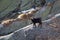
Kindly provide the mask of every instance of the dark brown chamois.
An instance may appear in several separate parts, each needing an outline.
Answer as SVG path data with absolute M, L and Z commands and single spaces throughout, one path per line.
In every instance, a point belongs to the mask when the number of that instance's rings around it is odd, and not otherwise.
M 42 22 L 41 17 L 37 18 L 32 18 L 31 20 L 34 26 L 36 27 L 36 23 L 39 23 L 38 27 L 41 26 L 42 28 Z

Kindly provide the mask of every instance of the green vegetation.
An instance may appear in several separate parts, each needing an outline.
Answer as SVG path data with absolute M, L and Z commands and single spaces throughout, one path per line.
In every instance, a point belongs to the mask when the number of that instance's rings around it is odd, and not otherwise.
M 13 10 L 17 7 L 20 2 L 20 0 L 0 0 L 0 18 L 4 16 L 9 13 L 9 12 Z

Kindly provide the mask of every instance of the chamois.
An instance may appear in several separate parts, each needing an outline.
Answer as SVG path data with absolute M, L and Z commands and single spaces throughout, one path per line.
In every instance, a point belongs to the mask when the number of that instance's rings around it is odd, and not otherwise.
M 41 17 L 37 18 L 31 18 L 31 20 L 34 26 L 36 27 L 36 23 L 39 23 L 38 27 L 41 26 L 42 28 L 42 22 Z

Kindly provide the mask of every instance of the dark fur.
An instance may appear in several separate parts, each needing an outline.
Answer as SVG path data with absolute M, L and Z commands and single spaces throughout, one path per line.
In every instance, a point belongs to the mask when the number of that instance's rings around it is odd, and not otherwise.
M 32 21 L 32 22 L 35 27 L 36 27 L 36 23 L 39 23 L 38 27 L 39 26 L 41 25 L 42 27 L 42 22 L 41 18 L 34 18 L 30 20 Z

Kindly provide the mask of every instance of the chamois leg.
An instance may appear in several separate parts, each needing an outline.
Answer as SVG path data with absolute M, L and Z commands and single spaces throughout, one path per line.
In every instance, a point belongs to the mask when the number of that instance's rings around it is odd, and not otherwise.
M 38 27 L 42 27 L 42 23 L 39 23 Z
M 33 23 L 33 27 L 36 27 L 36 23 Z

